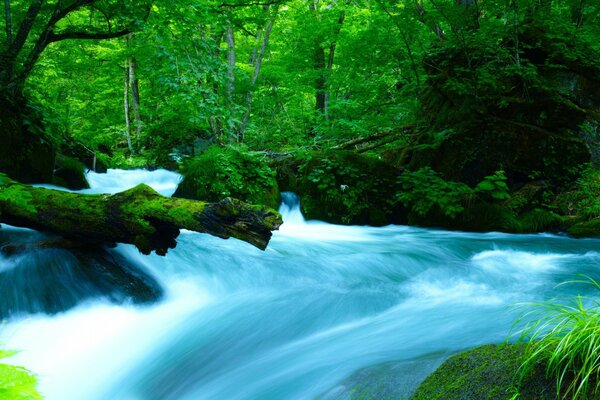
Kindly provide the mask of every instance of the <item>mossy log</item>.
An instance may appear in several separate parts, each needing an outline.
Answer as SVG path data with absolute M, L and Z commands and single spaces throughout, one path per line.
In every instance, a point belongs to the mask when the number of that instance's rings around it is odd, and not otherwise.
M 55 233 L 68 239 L 86 244 L 104 244 L 125 243 L 133 244 L 144 254 L 155 252 L 161 256 L 175 246 L 181 228 L 225 238 L 234 237 L 247 242 L 261 249 L 265 249 L 274 230 L 278 228 L 282 222 L 280 215 L 272 209 L 248 204 L 235 199 L 227 198 L 214 203 L 164 197 L 143 183 L 126 191 L 115 194 L 80 194 L 23 185 L 0 174 L 0 223 Z

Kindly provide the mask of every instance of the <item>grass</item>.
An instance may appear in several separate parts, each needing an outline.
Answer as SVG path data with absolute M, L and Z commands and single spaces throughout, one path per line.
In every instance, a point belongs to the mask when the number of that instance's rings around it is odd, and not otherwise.
M 572 301 L 565 303 L 551 301 L 539 304 L 533 310 L 526 313 L 517 321 L 517 325 L 526 320 L 533 318 L 533 322 L 526 323 L 520 335 L 520 339 L 528 341 L 526 357 L 519 370 L 519 381 L 522 381 L 533 368 L 540 363 L 545 363 L 547 376 L 556 380 L 557 391 L 563 399 L 579 399 L 583 400 L 600 398 L 600 301 L 578 295 Z M 586 283 L 592 285 L 600 291 L 600 284 L 587 276 L 585 280 L 573 281 L 565 283 Z

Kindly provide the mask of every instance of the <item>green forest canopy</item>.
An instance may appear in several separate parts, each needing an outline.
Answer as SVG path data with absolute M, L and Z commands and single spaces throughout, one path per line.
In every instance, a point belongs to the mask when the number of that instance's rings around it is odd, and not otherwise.
M 573 44 L 584 43 L 597 51 L 600 41 L 599 0 L 363 0 L 349 1 L 335 0 L 199 1 L 195 0 L 119 1 L 115 0 L 33 1 L 6 0 L 5 28 L 0 33 L 0 52 L 6 55 L 19 36 L 33 4 L 40 3 L 40 12 L 12 73 L 26 77 L 24 91 L 31 105 L 42 110 L 47 133 L 59 144 L 68 137 L 111 156 L 116 165 L 136 162 L 163 165 L 201 151 L 212 143 L 246 143 L 251 149 L 280 151 L 300 146 L 330 146 L 413 122 L 427 81 L 426 60 L 440 45 L 461 48 L 467 56 L 474 46 L 489 52 L 507 51 L 513 67 L 531 73 L 523 54 L 528 48 L 520 47 L 519 36 L 532 21 L 547 28 L 556 38 L 566 38 Z M 494 70 L 471 84 L 494 86 Z M 49 25 L 51 38 L 42 43 L 44 51 L 35 55 L 40 36 Z M 65 11 L 59 20 L 55 16 L 60 3 Z M 465 91 L 478 89 L 464 86 Z

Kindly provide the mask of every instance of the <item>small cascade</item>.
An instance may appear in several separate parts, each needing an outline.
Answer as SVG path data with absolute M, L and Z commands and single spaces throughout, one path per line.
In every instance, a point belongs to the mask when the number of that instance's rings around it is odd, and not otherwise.
M 278 211 L 282 216 L 284 223 L 290 225 L 303 225 L 306 223 L 301 211 L 300 206 L 300 197 L 296 193 L 290 192 L 281 192 L 281 198 L 282 202 L 280 206 Z

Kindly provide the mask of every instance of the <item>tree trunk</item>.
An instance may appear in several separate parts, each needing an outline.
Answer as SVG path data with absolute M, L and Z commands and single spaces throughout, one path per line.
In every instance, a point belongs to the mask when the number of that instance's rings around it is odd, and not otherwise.
M 325 120 L 329 121 L 330 119 L 329 111 L 330 91 L 330 83 L 333 67 L 335 55 L 337 44 L 337 40 L 339 35 L 346 16 L 345 11 L 341 11 L 338 19 L 338 23 L 335 30 L 335 35 L 330 44 L 329 48 L 328 61 L 326 66 L 326 70 L 324 94 L 324 105 L 323 109 Z
M 130 115 L 129 92 L 129 70 L 128 66 L 125 67 L 124 90 L 124 95 L 123 99 L 124 101 L 124 112 L 126 128 L 125 127 L 125 132 L 128 148 L 130 153 L 134 155 L 134 150 L 132 145 L 131 134 L 131 120 Z
M 27 186 L 17 183 L 0 174 L 0 222 L 58 234 L 68 239 L 92 245 L 122 243 L 134 244 L 142 253 L 147 254 L 153 251 L 163 256 L 168 250 L 176 246 L 176 240 L 181 228 L 225 238 L 234 237 L 247 242 L 261 249 L 265 249 L 272 234 L 282 223 L 280 215 L 267 207 L 250 205 L 235 199 L 227 198 L 217 203 L 210 203 L 162 196 L 149 187 L 142 184 L 123 192 L 112 195 L 88 195 Z
M 237 139 L 238 143 L 242 143 L 244 139 L 244 135 L 247 124 L 249 121 L 252 109 L 253 97 L 255 86 L 259 76 L 262 63 L 269 42 L 270 36 L 278 12 L 278 8 L 276 5 L 272 16 L 268 20 L 263 36 L 263 39 L 258 52 L 253 54 L 253 62 L 254 70 L 249 91 L 248 92 L 246 97 L 247 103 L 247 108 L 238 131 Z M 270 6 L 265 6 L 265 14 L 269 14 L 270 10 Z
M 133 56 L 129 58 L 129 84 L 131 92 L 131 108 L 133 112 L 134 119 L 134 123 L 136 135 L 136 142 L 139 142 L 141 134 L 142 128 L 142 123 L 140 107 L 139 78 L 138 80 L 137 75 L 137 60 Z M 133 34 L 128 34 L 128 44 L 133 38 Z
M 233 28 L 231 22 L 227 27 L 226 34 L 228 66 L 227 73 L 227 100 L 229 105 L 232 109 L 233 112 L 233 98 L 235 78 L 235 65 L 236 61 L 235 50 L 235 41 Z
M 12 20 L 11 9 L 10 0 L 5 0 L 5 25 L 6 37 L 7 49 L 11 47 L 12 41 Z

